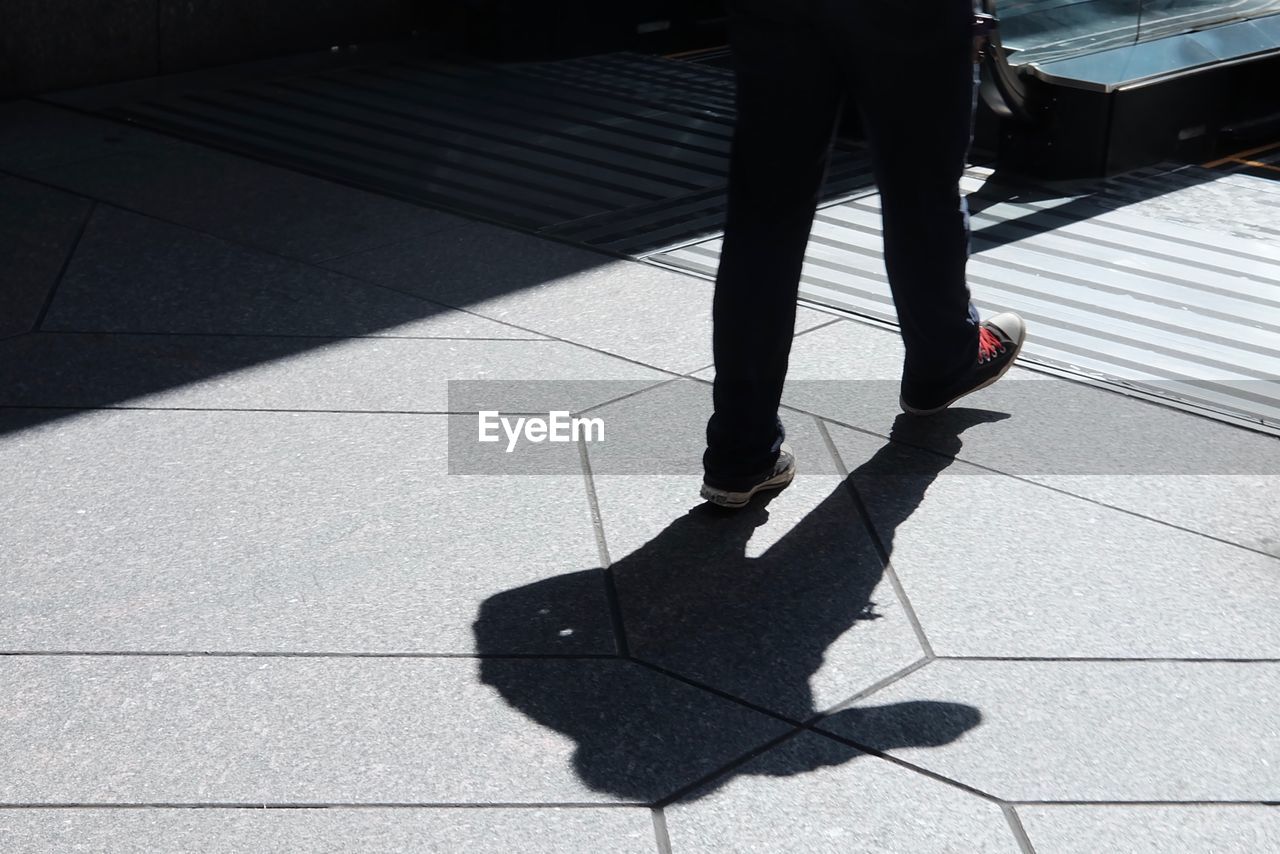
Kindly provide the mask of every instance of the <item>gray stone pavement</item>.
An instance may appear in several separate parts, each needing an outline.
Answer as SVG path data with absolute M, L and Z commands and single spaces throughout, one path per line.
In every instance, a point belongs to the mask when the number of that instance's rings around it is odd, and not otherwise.
M 896 417 L 897 336 L 886 329 L 802 308 L 785 404 L 801 474 L 791 489 L 732 518 L 705 511 L 696 499 L 701 424 L 709 407 L 709 283 L 481 224 L 35 102 L 0 104 L 0 555 L 0 852 L 274 851 L 689 852 L 1260 852 L 1280 850 L 1280 452 L 1276 439 L 1018 367 L 1006 380 L 928 425 Z M 454 469 L 477 416 L 449 394 L 454 380 L 494 381 L 508 411 L 535 411 L 549 399 L 603 420 L 607 441 L 542 447 L 544 474 L 459 474 Z

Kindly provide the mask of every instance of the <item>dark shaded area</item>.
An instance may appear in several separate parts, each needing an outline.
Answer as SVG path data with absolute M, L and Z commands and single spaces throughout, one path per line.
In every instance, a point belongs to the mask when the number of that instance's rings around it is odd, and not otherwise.
M 423 2 L 416 0 L 116 0 L 88 3 L 77 0 L 5 0 L 0 31 L 0 100 L 73 86 L 84 86 L 228 64 L 381 39 L 405 37 L 415 30 L 427 30 L 439 40 L 460 29 L 458 0 Z
M 108 407 L 304 353 L 354 337 L 372 335 L 478 301 L 591 270 L 613 260 L 608 256 L 496 231 L 477 234 L 462 227 L 427 233 L 430 223 L 424 215 L 422 240 L 432 251 L 405 274 L 413 282 L 402 291 L 249 249 L 99 203 L 85 226 L 90 201 L 19 178 L 0 178 L 0 258 L 12 262 L 0 299 L 0 377 L 0 435 L 68 415 L 87 407 Z M 271 244 L 283 239 L 272 230 L 278 217 L 255 204 L 260 197 L 245 191 L 240 216 L 263 224 L 244 238 Z M 294 220 L 315 216 L 317 229 L 332 228 L 327 210 L 315 211 L 319 200 L 301 187 Z M 215 191 L 217 174 L 193 174 L 184 190 L 205 202 Z M 212 199 L 227 219 L 236 216 L 225 197 Z M 186 220 L 188 211 L 178 210 L 173 217 Z
M 718 232 L 722 226 L 728 154 L 735 116 L 733 73 L 709 65 L 624 53 L 542 62 L 490 64 L 406 47 L 398 58 L 353 57 L 351 67 L 271 77 L 154 97 L 101 104 L 104 114 L 199 143 L 398 198 L 628 256 Z M 842 145 L 835 152 L 824 195 L 829 199 L 872 186 L 866 157 Z
M 638 550 L 614 563 L 609 572 L 617 592 L 625 635 L 632 659 L 680 676 L 657 683 L 637 683 L 624 666 L 609 680 L 563 668 L 554 675 L 534 663 L 492 658 L 482 661 L 481 678 L 523 714 L 576 741 L 575 767 L 582 780 L 594 790 L 646 802 L 672 796 L 745 754 L 732 717 L 689 716 L 688 680 L 767 710 L 779 722 L 794 726 L 819 716 L 810 685 L 831 643 L 877 615 L 872 593 L 880 585 L 896 527 L 913 513 L 932 481 L 953 462 L 964 428 L 1007 416 L 957 409 L 924 426 L 904 415 L 896 419 L 892 439 L 795 527 L 757 559 L 744 556 L 752 532 L 768 519 L 767 496 L 734 515 L 706 505 L 695 507 Z M 966 705 L 922 700 L 837 711 L 842 726 L 883 750 L 948 744 L 981 721 L 980 711 Z M 477 649 L 483 656 L 511 647 L 510 626 L 554 626 L 581 612 L 579 572 L 499 593 L 483 603 L 474 626 Z M 822 754 L 816 764 L 796 760 L 813 752 L 769 751 L 750 764 L 748 773 L 785 777 L 860 756 L 852 746 Z M 894 490 L 887 517 L 873 540 L 860 517 L 855 498 L 859 481 L 882 477 Z M 946 437 L 946 454 L 912 452 L 898 441 L 939 443 Z M 725 704 L 737 716 L 743 709 Z M 866 685 L 849 685 L 850 694 Z

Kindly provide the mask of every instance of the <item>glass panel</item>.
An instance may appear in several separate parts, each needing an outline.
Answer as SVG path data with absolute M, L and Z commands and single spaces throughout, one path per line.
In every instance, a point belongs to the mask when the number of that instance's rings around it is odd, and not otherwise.
M 1280 14 L 1280 0 L 1143 0 L 1139 39 L 1146 40 L 1179 34 L 1220 24 L 1273 14 Z
M 1138 36 L 1143 0 L 1012 0 L 997 3 L 1001 42 L 1010 55 L 1011 64 L 1050 60 L 1134 43 Z
M 1001 40 L 1013 65 L 1054 60 L 1137 43 L 1267 15 L 1280 14 L 1280 0 L 1003 0 L 996 5 L 1000 21 Z

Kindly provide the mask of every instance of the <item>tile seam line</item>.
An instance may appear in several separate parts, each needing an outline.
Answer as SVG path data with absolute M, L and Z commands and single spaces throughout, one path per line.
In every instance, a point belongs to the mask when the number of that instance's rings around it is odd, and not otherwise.
M 350 659 L 540 661 L 630 661 L 617 653 L 488 653 L 368 652 L 317 651 L 191 650 L 0 650 L 0 659 L 39 658 L 118 658 L 122 659 L 145 658 L 179 659 L 183 658 L 264 659 Z
M 414 297 L 448 310 L 461 312 L 482 320 L 492 322 L 538 336 L 534 338 L 498 338 L 486 339 L 464 338 L 439 338 L 408 336 L 383 336 L 373 335 L 351 336 L 286 336 L 233 333 L 188 333 L 150 332 L 142 333 L 120 332 L 94 332 L 74 333 L 58 331 L 44 332 L 38 334 L 141 335 L 160 337 L 213 337 L 236 338 L 256 337 L 261 338 L 307 338 L 339 342 L 347 340 L 471 340 L 495 342 L 509 341 L 532 342 L 554 342 L 581 349 L 612 359 L 647 369 L 665 375 L 665 379 L 677 379 L 689 376 L 674 369 L 662 367 L 545 332 L 505 321 L 462 307 L 420 297 Z M 410 293 L 387 287 L 359 277 L 337 273 L 356 282 L 407 296 L 415 296 Z M 338 273 L 325 268 L 315 268 L 325 272 Z M 430 316 L 417 320 L 428 320 Z
M 800 735 L 807 731 L 802 727 L 796 727 L 758 745 L 741 755 L 653 803 L 652 808 L 661 810 L 678 803 L 692 793 L 720 779 L 729 775 L 758 758 Z
M 650 807 L 650 812 L 655 838 L 655 842 L 658 854 L 672 854 L 672 846 L 664 807 Z
M 1088 503 L 1215 542 L 1275 560 L 1280 560 L 1280 557 L 1250 546 L 1228 540 L 1200 531 L 1184 527 L 1172 522 L 1148 516 L 1133 510 L 1108 504 L 1100 500 L 1076 494 L 1052 485 L 1029 479 L 1024 476 L 1003 471 L 984 464 L 956 457 L 955 461 L 981 470 L 995 476 L 1011 478 L 1025 484 L 1057 493 L 1071 499 Z M 831 418 L 784 404 L 784 408 L 814 417 L 865 436 L 890 441 L 896 441 L 913 450 L 934 454 L 939 452 L 929 448 L 890 439 L 884 435 Z
M 613 405 L 648 393 L 683 380 L 685 376 L 673 376 L 660 380 L 637 380 L 633 381 L 651 383 L 643 388 L 634 390 L 600 403 L 593 404 L 583 409 L 573 412 L 574 416 L 582 416 Z M 619 380 L 615 382 L 633 382 L 630 380 Z M 591 484 L 594 486 L 594 479 Z
M 680 375 L 679 372 L 601 350 L 529 327 L 498 319 L 471 309 L 435 300 L 354 274 L 340 271 L 312 261 L 298 259 L 256 246 L 233 240 L 176 222 L 55 185 L 45 180 L 25 176 L 0 167 L 0 175 L 31 182 L 55 191 L 83 198 L 93 202 L 157 221 L 217 240 L 284 260 L 343 277 L 362 284 L 470 315 L 516 329 L 639 365 L 670 375 Z M 382 198 L 394 199 L 429 210 L 453 214 L 469 221 L 432 230 L 429 234 L 482 225 L 511 231 L 573 248 L 581 252 L 594 253 L 611 260 L 645 264 L 644 260 L 594 247 L 588 247 L 557 236 L 468 215 L 462 212 L 433 207 L 311 173 L 286 167 L 227 148 L 196 143 L 175 134 L 153 131 L 159 135 L 207 149 L 233 155 L 249 161 Z M 39 103 L 98 120 L 135 128 L 134 124 L 88 110 L 41 99 L 34 99 Z M 410 238 L 385 245 L 380 248 L 410 244 L 419 238 Z M 339 257 L 350 258 L 373 250 L 362 250 Z M 665 268 L 682 275 L 689 275 L 687 271 Z
M 436 229 L 429 230 L 414 238 L 401 238 L 365 248 L 309 260 L 303 262 L 336 272 L 333 268 L 326 266 L 335 263 L 368 253 L 380 252 L 402 244 L 407 240 L 419 239 L 429 235 L 440 235 L 451 231 L 473 227 L 477 222 L 470 220 L 463 221 L 448 224 Z M 462 219 L 453 214 L 437 211 L 452 218 Z M 436 211 L 437 209 L 419 205 L 423 210 Z M 371 195 L 379 195 L 366 190 Z M 392 197 L 391 201 L 400 201 Z
M 613 572 L 606 536 L 587 445 L 585 438 L 580 438 L 577 445 L 588 506 L 601 565 L 601 573 L 606 603 L 609 609 L 610 625 L 616 652 L 619 658 L 626 661 L 632 661 L 625 625 L 624 613 Z
M 256 245 L 206 231 L 181 222 L 60 186 L 42 178 L 18 173 L 0 166 L 0 175 L 34 184 L 56 192 L 87 200 L 97 207 L 110 208 L 167 225 L 197 235 L 292 264 L 299 265 L 364 286 L 392 293 L 444 309 L 457 311 L 511 328 L 549 338 L 535 330 L 483 315 L 468 309 L 446 304 L 418 294 L 324 265 L 330 262 L 300 259 Z M 343 259 L 419 241 L 424 237 L 463 228 L 473 228 L 480 225 L 502 228 L 535 237 L 539 235 L 507 225 L 480 219 L 471 219 L 466 222 L 429 230 L 419 237 L 402 239 L 376 248 L 362 250 L 337 256 Z M 266 161 L 236 154 L 256 164 L 263 164 L 347 189 L 360 191 L 376 197 L 415 204 L 425 210 L 459 215 L 445 210 L 407 201 L 350 184 L 333 181 L 305 172 L 287 169 Z M 580 245 L 543 236 L 543 239 L 584 251 Z M 598 252 L 613 261 L 629 259 Z M 234 153 L 223 149 L 201 146 L 222 153 Z M 94 118 L 101 118 L 95 114 L 88 114 Z
M 1157 663 L 1186 664 L 1280 664 L 1280 657 L 1232 657 L 1144 656 L 1012 656 L 950 655 L 941 654 L 936 656 L 937 661 L 951 661 L 989 663 L 1080 663 L 1103 664 L 1111 663 L 1122 664 Z
M 893 674 L 871 685 L 832 708 L 833 712 L 821 712 L 806 720 L 797 720 L 745 699 L 633 655 L 628 660 L 656 673 L 749 710 L 791 728 L 765 745 L 754 748 L 747 755 L 738 757 L 672 795 L 655 802 L 655 808 L 664 808 L 695 789 L 720 777 L 796 735 L 806 732 L 822 735 L 828 734 L 816 725 L 842 706 L 865 699 L 907 677 L 930 663 L 930 659 L 922 658 Z
M 79 248 L 90 224 L 99 206 L 99 202 L 95 200 L 90 200 L 88 207 L 82 217 L 72 241 L 68 248 L 57 275 L 52 283 L 39 312 L 28 332 L 33 333 L 38 333 L 45 322 L 49 313 L 53 306 L 60 288 Z
M 659 675 L 741 707 L 798 731 L 804 729 L 804 721 L 793 718 L 709 684 L 699 681 L 646 659 L 642 655 L 632 654 L 626 660 Z
M 824 720 L 865 700 L 907 678 L 938 659 L 923 656 L 914 662 L 843 700 L 831 706 L 804 722 L 804 728 L 818 731 L 819 726 Z
M 232 801 L 212 802 L 22 802 L 0 803 L 0 811 L 33 810 L 69 810 L 78 809 L 95 810 L 162 809 L 185 810 L 276 810 L 281 811 L 335 809 L 374 810 L 394 809 L 398 810 L 493 809 L 498 810 L 521 809 L 525 810 L 548 809 L 610 809 L 639 810 L 649 808 L 647 803 L 635 801 L 613 802 L 608 801 L 596 802 L 422 802 L 372 801 L 332 802 L 322 801 L 310 802 Z
M 1014 806 L 1006 802 L 1001 802 L 999 807 L 1022 854 L 1037 854 L 1023 823 Z
M 793 340 L 836 324 L 848 319 L 841 316 L 831 316 L 829 320 L 825 320 L 813 326 L 794 332 Z M 679 378 L 689 379 L 705 384 L 710 384 L 712 381 L 695 375 L 709 370 L 713 370 L 715 366 L 713 362 L 681 374 Z M 827 313 L 814 308 L 798 303 L 798 308 L 805 308 L 816 313 Z M 661 265 L 650 265 L 657 267 Z
M 190 413 L 213 412 L 316 415 L 384 415 L 407 416 L 475 416 L 479 410 L 462 411 L 450 410 L 394 410 L 328 409 L 245 407 L 226 407 L 93 405 L 53 404 L 10 404 L 0 403 L 0 411 L 36 411 L 40 410 L 82 412 L 183 412 Z M 532 411 L 528 412 L 506 411 L 506 415 L 546 415 L 546 411 Z
M 817 415 L 811 415 L 828 450 L 843 478 L 842 485 L 846 485 L 856 513 L 863 527 L 869 535 L 883 567 L 885 575 L 889 580 L 899 601 L 905 612 L 926 660 L 930 660 L 935 657 L 935 652 L 922 623 L 893 565 L 891 550 L 887 547 L 876 526 L 864 499 L 850 475 L 850 471 L 833 440 L 825 421 Z
M 144 330 L 39 329 L 38 334 L 47 335 L 185 337 L 192 338 L 248 338 L 342 342 L 352 340 L 366 340 L 461 341 L 494 342 L 511 341 L 528 342 L 549 340 L 543 337 L 496 337 L 387 335 L 365 334 L 339 335 L 278 333 L 162 331 Z
M 895 756 L 888 752 L 873 748 L 829 730 L 816 728 L 807 728 L 814 735 L 832 740 L 857 750 L 869 757 L 875 758 L 960 790 L 1002 807 L 1013 802 L 921 766 L 919 766 Z
M 1065 799 L 1052 801 L 1038 800 L 1008 800 L 1009 805 L 1017 807 L 1048 808 L 1065 807 L 1112 807 L 1116 808 L 1149 807 L 1256 807 L 1280 809 L 1280 801 L 1258 800 L 1128 800 L 1086 800 Z
M 823 716 L 799 722 L 733 695 L 638 658 L 632 658 L 634 662 L 683 683 L 757 712 L 792 728 L 760 745 L 671 794 L 654 802 L 651 807 L 663 810 L 706 785 L 729 774 L 799 735 L 808 734 L 842 743 L 870 757 L 878 758 L 987 800 L 1003 807 L 1008 801 L 953 779 L 864 745 L 820 727 Z M 903 679 L 932 662 L 924 658 L 864 691 L 847 702 L 857 702 Z

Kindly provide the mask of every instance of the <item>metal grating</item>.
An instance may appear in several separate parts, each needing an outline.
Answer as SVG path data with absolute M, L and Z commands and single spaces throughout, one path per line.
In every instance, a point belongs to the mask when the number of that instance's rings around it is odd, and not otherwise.
M 1165 194 L 1224 176 L 1211 171 L 1154 170 L 1097 183 L 1088 191 L 1067 195 L 1045 188 L 1000 185 L 987 170 L 970 170 L 964 181 L 973 209 L 973 251 L 968 278 L 983 314 L 1012 309 L 1024 315 L 1033 329 L 1023 354 L 1027 361 L 1110 382 L 1273 432 L 1280 430 L 1280 245 L 1261 234 L 1232 234 L 1224 224 L 1192 226 L 1173 222 L 1162 207 L 1154 217 L 1144 212 Z M 870 195 L 820 209 L 811 237 L 801 286 L 803 300 L 891 323 L 896 320 L 881 260 L 878 196 Z M 714 276 L 721 244 L 718 238 L 650 256 L 652 262 L 705 276 Z M 1250 200 L 1267 210 L 1277 185 L 1268 182 Z
M 216 87 L 105 108 L 109 115 L 203 143 L 393 196 L 624 255 L 634 255 L 715 233 L 722 225 L 727 162 L 734 117 L 733 73 L 712 65 L 629 54 L 612 54 L 564 61 L 500 65 L 400 60 Z M 826 198 L 846 197 L 871 184 L 865 157 L 861 152 L 841 146 L 828 179 Z

